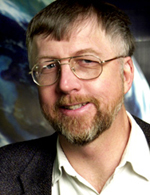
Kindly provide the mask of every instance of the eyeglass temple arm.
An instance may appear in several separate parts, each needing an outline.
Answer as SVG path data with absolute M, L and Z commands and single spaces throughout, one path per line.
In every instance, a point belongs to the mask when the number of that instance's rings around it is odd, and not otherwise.
M 111 59 L 102 61 L 101 63 L 103 64 L 104 63 L 112 61 L 116 59 L 128 57 L 126 56 L 117 56 L 119 57 L 115 57 Z

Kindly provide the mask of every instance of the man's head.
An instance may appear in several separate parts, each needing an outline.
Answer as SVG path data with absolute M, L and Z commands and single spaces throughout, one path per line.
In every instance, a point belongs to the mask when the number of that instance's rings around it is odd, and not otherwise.
M 70 142 L 74 144 L 84 145 L 94 140 L 101 134 L 111 127 L 117 115 L 123 115 L 123 101 L 124 95 L 131 87 L 133 76 L 133 65 L 130 57 L 133 53 L 134 47 L 134 42 L 128 27 L 129 22 L 127 16 L 115 7 L 111 5 L 95 0 L 77 0 L 73 1 L 67 0 L 57 0 L 40 12 L 30 23 L 27 34 L 27 41 L 30 64 L 34 73 L 33 77 L 37 79 L 35 83 L 39 84 L 44 83 L 44 86 L 39 86 L 39 94 L 41 106 L 44 114 L 52 126 Z M 101 72 L 96 76 L 97 72 Z

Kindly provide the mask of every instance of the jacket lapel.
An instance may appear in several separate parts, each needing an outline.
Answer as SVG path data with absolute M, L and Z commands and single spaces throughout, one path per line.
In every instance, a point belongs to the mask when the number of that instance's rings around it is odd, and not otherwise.
M 147 141 L 149 145 L 150 148 L 150 124 L 149 124 L 134 116 L 133 116 L 136 121 L 143 131 L 146 137 Z
M 52 173 L 53 165 L 56 153 L 56 136 L 52 136 L 52 139 L 44 140 L 40 143 L 39 144 L 39 148 L 41 149 L 37 149 L 37 151 L 28 165 L 22 174 L 21 173 L 20 180 L 21 180 L 24 193 L 24 194 L 33 195 L 33 194 L 46 195 L 51 194 L 52 177 Z

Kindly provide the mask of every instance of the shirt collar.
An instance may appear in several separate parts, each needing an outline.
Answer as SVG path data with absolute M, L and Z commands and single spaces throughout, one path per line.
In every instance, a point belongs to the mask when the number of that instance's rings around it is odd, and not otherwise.
M 130 121 L 131 127 L 131 131 L 128 143 L 125 150 L 120 163 L 118 167 L 116 168 L 118 169 L 123 166 L 128 162 L 130 163 L 134 172 L 139 175 L 143 177 L 148 180 L 150 180 L 150 152 L 149 147 L 144 134 L 140 127 L 139 126 L 135 121 L 133 117 L 127 112 L 128 117 Z M 59 139 L 58 137 L 57 144 L 57 153 L 54 165 L 53 171 L 53 175 L 52 184 L 53 184 L 59 180 L 59 179 L 62 175 L 62 171 L 63 169 L 67 172 L 66 173 L 74 177 L 76 177 L 78 175 L 70 164 L 65 155 L 59 143 Z
M 130 163 L 134 172 L 139 175 L 143 177 L 148 180 L 150 180 L 150 150 L 145 136 L 139 125 L 137 124 L 131 114 L 127 112 L 128 117 L 130 121 L 131 127 L 131 131 L 128 143 L 125 150 L 121 161 L 120 166 L 128 162 Z
M 62 174 L 63 168 L 67 174 L 72 176 L 75 177 L 76 177 L 77 173 L 76 172 L 73 168 L 69 162 L 62 149 L 59 142 L 59 138 L 58 136 L 57 143 L 57 151 L 56 158 L 54 164 L 53 171 L 52 184 L 53 184 L 59 180 L 59 179 L 62 175 Z

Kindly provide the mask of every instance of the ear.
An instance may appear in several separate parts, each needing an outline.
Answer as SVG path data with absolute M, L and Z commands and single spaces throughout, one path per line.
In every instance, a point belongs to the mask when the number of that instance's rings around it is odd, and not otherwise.
M 131 58 L 132 57 L 128 57 L 124 58 L 124 67 L 123 71 L 124 77 L 124 94 L 126 94 L 130 89 L 131 88 L 134 76 L 134 67 L 133 62 Z

